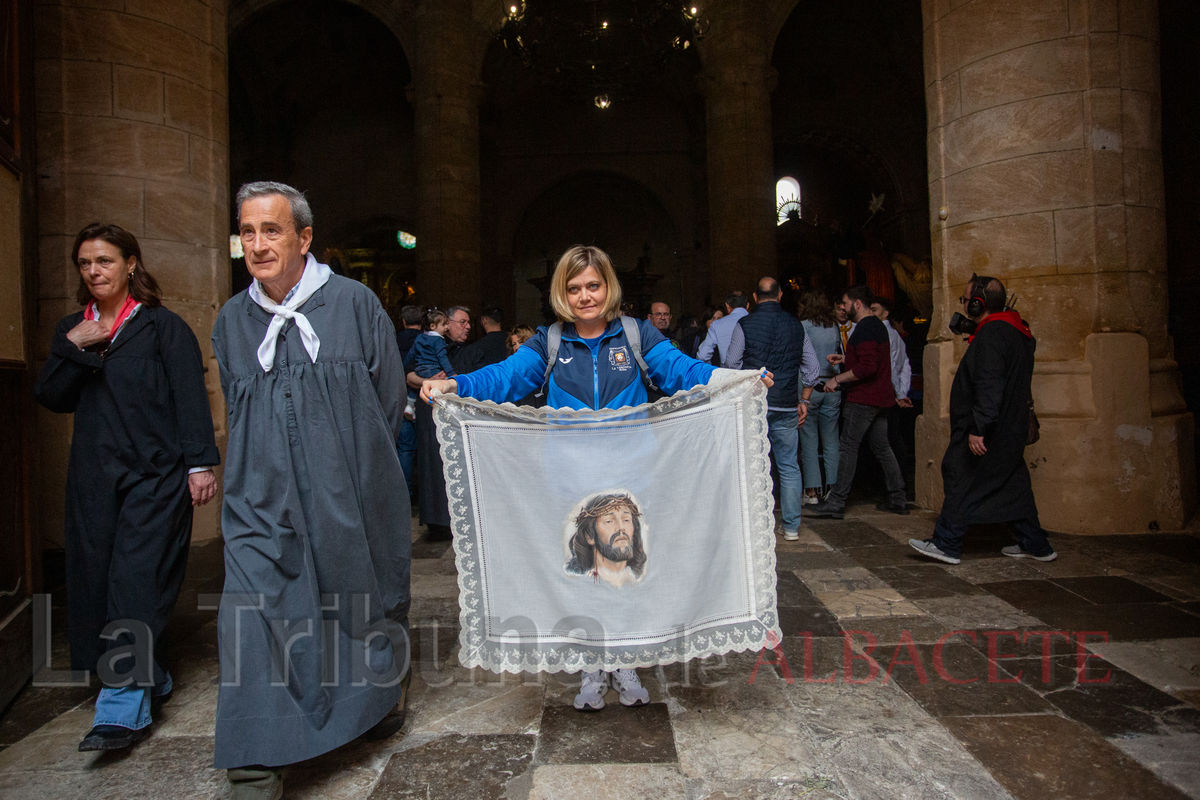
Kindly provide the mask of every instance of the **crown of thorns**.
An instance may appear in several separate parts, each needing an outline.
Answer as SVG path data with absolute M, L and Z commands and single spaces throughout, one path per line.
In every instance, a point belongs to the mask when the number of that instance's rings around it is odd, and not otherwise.
M 605 502 L 600 504 L 595 508 L 591 510 L 585 509 L 580 512 L 575 519 L 576 524 L 587 518 L 596 518 L 610 512 L 620 508 L 628 508 L 633 516 L 641 516 L 635 504 L 631 498 L 625 495 L 615 495 Z

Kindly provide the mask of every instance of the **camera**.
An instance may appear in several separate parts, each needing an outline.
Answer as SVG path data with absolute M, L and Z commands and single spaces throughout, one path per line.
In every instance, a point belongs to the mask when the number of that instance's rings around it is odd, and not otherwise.
M 974 333 L 977 327 L 977 323 L 959 312 L 955 312 L 952 316 L 948 326 L 953 334 L 968 336 Z

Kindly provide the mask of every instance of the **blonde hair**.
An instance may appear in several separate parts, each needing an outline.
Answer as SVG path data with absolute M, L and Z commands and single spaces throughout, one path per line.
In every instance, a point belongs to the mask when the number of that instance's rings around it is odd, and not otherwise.
M 607 297 L 602 312 L 604 320 L 608 322 L 619 316 L 622 302 L 622 294 L 620 284 L 609 257 L 602 249 L 592 246 L 577 245 L 567 250 L 559 259 L 550 285 L 550 300 L 552 308 L 559 319 L 564 322 L 575 322 L 575 316 L 570 307 L 567 297 L 567 283 L 579 275 L 589 267 L 593 267 L 598 273 L 607 290 Z
M 524 343 L 534 336 L 535 332 L 533 328 L 524 324 L 519 324 L 512 329 L 509 333 L 510 341 L 514 336 L 518 341 L 517 347 Z M 510 349 L 510 353 L 515 351 Z

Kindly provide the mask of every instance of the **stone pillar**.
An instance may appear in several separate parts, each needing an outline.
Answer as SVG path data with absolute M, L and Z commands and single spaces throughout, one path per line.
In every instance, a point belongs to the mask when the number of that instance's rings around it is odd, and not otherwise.
M 472 20 L 470 0 L 427 0 L 418 6 L 415 17 L 415 56 L 412 63 L 414 79 L 410 97 L 414 105 L 417 148 L 418 189 L 417 236 L 417 288 L 422 304 L 444 307 L 463 303 L 476 312 L 482 299 L 480 245 L 479 103 L 482 94 L 478 76 L 480 55 L 486 35 Z
M 935 312 L 925 363 L 926 400 L 917 435 L 917 500 L 933 510 L 942 502 L 940 463 L 948 437 L 948 403 L 951 381 L 964 347 L 945 327 L 972 272 L 999 277 L 1018 298 L 1017 308 L 1030 323 L 1038 342 L 1033 392 L 1042 427 L 1042 441 L 1026 450 L 1043 525 L 1051 530 L 1079 533 L 1133 532 L 1182 527 L 1196 505 L 1191 415 L 1184 408 L 1172 344 L 1166 333 L 1167 302 L 1160 124 L 1157 0 L 979 0 L 973 3 L 925 0 L 924 13 Z
M 701 43 L 706 100 L 711 289 L 713 299 L 719 303 L 730 290 L 752 291 L 760 276 L 775 274 L 776 240 L 775 183 L 771 115 L 771 96 L 777 76 L 770 64 L 772 43 L 767 35 L 760 8 L 751 0 L 733 0 L 704 8 L 712 27 Z
M 113 222 L 138 236 L 147 269 L 156 277 L 164 293 L 164 304 L 190 323 L 202 348 L 219 443 L 223 445 L 225 413 L 209 337 L 217 312 L 229 293 L 229 236 L 226 0 L 127 0 L 110 8 L 85 8 L 74 2 L 43 2 L 36 5 L 36 94 L 38 159 L 39 307 L 36 353 L 44 360 L 56 321 L 77 309 L 78 273 L 69 259 L 74 237 L 83 226 L 95 221 Z M 71 427 L 71 417 L 43 411 L 38 423 L 42 434 L 39 504 L 45 540 L 61 543 L 64 487 Z M 219 499 L 196 512 L 193 536 L 198 540 L 218 535 Z

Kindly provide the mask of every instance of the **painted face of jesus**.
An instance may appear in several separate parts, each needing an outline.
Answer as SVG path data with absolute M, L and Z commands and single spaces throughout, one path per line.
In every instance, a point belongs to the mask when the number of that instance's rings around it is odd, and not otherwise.
M 628 561 L 633 555 L 633 544 L 634 526 L 632 513 L 626 508 L 617 508 L 600 516 L 595 520 L 596 537 L 594 544 L 598 552 L 608 560 L 618 562 Z

